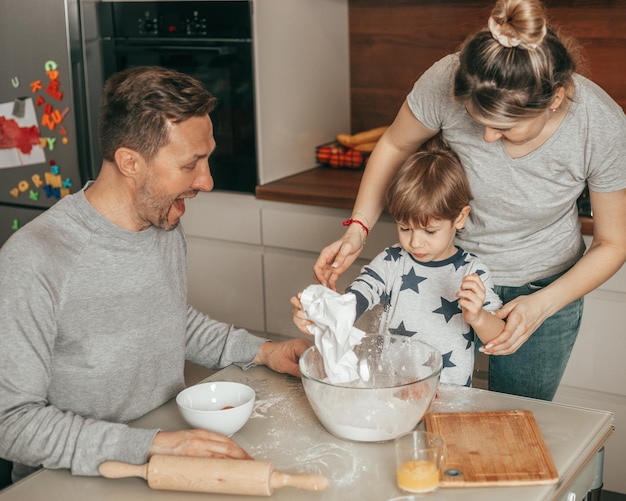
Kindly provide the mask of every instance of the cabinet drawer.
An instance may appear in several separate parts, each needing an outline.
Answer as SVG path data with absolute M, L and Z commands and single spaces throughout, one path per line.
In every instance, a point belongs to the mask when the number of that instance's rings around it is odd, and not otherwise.
M 259 247 L 192 237 L 188 237 L 187 261 L 188 265 L 188 302 L 201 312 L 208 314 L 211 318 L 255 331 L 264 332 L 263 288 L 262 255 Z
M 201 192 L 194 199 L 187 201 L 186 212 L 182 219 L 182 224 L 186 235 L 205 238 L 261 245 L 260 203 L 253 195 L 218 192 L 205 193 Z
M 574 479 L 570 485 L 568 485 L 566 490 L 558 499 L 558 501 L 585 501 L 586 497 L 593 486 L 594 479 L 596 471 L 596 461 L 595 457 L 590 461 L 589 461 L 580 474 Z
M 326 246 L 340 238 L 346 229 L 340 224 L 351 216 L 350 210 L 324 208 L 320 207 L 274 202 L 265 202 L 262 209 L 263 245 L 268 246 L 310 252 L 317 255 Z M 370 233 L 365 247 L 360 257 L 369 261 L 386 247 L 397 242 L 397 232 L 395 224 L 388 215 L 383 215 L 379 221 Z
M 581 327 L 563 378 L 562 384 L 574 387 L 626 396 L 625 378 L 620 370 L 623 365 L 623 355 L 626 351 L 626 338 L 623 334 L 626 323 L 626 298 L 621 294 L 599 291 L 595 291 L 586 296 Z

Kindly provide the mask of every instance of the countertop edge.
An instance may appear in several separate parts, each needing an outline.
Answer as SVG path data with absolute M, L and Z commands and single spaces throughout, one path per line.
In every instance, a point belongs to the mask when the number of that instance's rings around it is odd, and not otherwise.
M 306 171 L 293 175 L 256 187 L 255 193 L 256 199 L 263 200 L 351 210 L 354 204 L 363 172 L 362 170 L 336 169 L 319 166 Z M 589 217 L 580 217 L 581 230 L 583 235 L 593 235 L 593 219 Z

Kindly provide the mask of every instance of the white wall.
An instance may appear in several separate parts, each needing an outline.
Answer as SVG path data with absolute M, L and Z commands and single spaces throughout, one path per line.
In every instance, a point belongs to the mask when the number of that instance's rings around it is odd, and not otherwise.
M 257 144 L 259 163 L 259 180 L 262 185 L 290 175 L 310 169 L 315 165 L 315 146 L 334 140 L 337 134 L 350 131 L 350 97 L 348 11 L 348 0 L 254 0 L 253 43 L 254 47 L 257 124 Z

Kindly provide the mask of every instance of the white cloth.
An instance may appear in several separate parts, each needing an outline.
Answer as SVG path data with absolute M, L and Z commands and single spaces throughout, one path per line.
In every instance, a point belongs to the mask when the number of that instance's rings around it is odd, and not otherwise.
M 357 367 L 357 358 L 352 349 L 366 333 L 353 326 L 356 316 L 356 298 L 354 294 L 350 293 L 342 295 L 322 285 L 313 284 L 306 288 L 302 293 L 300 299 L 306 317 L 315 323 L 308 328 L 315 338 L 315 344 L 323 358 L 325 370 L 329 381 L 334 384 L 350 382 L 359 378 Z

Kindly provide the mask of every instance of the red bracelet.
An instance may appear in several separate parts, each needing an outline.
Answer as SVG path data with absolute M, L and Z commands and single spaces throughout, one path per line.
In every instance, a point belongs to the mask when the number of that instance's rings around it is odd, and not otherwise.
M 350 218 L 342 222 L 343 226 L 348 226 L 353 223 L 357 223 L 359 225 L 364 229 L 366 233 L 366 238 L 369 234 L 369 228 L 362 222 L 356 219 Z

